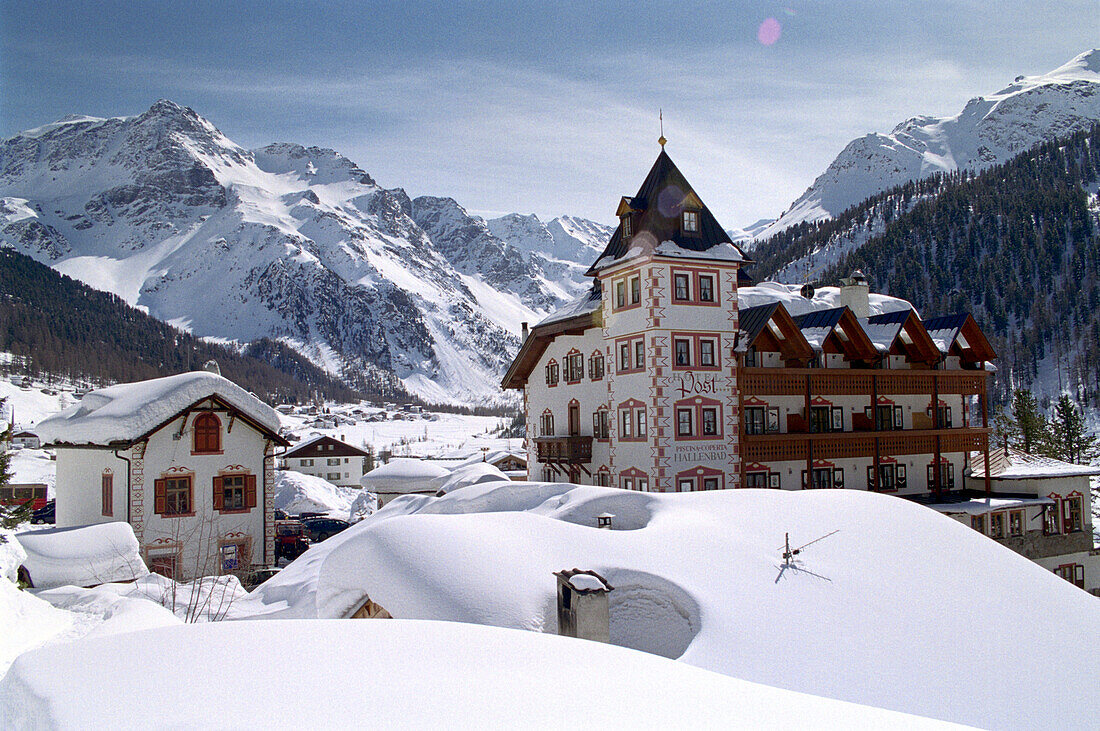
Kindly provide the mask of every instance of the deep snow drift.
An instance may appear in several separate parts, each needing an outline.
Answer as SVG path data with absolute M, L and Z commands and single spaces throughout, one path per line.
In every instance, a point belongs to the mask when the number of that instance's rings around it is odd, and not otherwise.
M 752 684 L 641 653 L 593 642 L 451 622 L 345 621 L 226 623 L 166 628 L 49 647 L 21 656 L 0 684 L 0 726 L 7 728 L 42 727 L 151 728 L 311 728 L 316 727 L 431 728 L 528 728 L 558 726 L 567 721 L 604 728 L 837 728 L 935 728 L 942 723 Z M 81 668 L 80 682 L 71 682 L 72 668 Z
M 749 681 L 979 726 L 1003 728 L 1071 727 L 1100 714 L 1100 699 L 1094 694 L 1075 695 L 1073 703 L 1051 704 L 1068 683 L 1098 676 L 1100 661 L 1087 651 L 1100 624 L 1100 602 L 1053 574 L 956 521 L 903 499 L 855 490 L 793 491 L 744 490 L 668 495 L 543 483 L 494 484 L 470 486 L 442 497 L 400 497 L 363 522 L 311 550 L 234 609 L 260 616 L 343 616 L 368 597 L 398 618 L 434 618 L 556 633 L 554 571 L 575 567 L 596 570 L 611 582 L 611 642 L 665 655 Z M 787 532 L 796 546 L 837 531 L 809 548 L 789 567 L 779 555 Z M 616 531 L 595 529 L 597 514 L 612 512 Z

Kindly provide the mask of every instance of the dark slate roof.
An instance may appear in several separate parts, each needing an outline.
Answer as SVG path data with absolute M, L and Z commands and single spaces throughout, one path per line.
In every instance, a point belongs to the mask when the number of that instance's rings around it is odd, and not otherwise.
M 332 437 L 326 435 L 315 437 L 300 444 L 281 456 L 285 458 L 336 457 L 368 456 L 367 452 Z
M 962 327 L 968 317 L 968 313 L 958 313 L 958 314 L 934 317 L 924 321 L 925 328 L 929 331 L 938 330 L 954 330 Z
M 630 242 L 622 241 L 622 222 L 616 229 L 603 252 L 586 274 L 594 276 L 598 266 L 616 260 L 628 252 L 631 243 L 640 235 L 647 232 L 655 238 L 654 245 L 670 240 L 685 250 L 702 252 L 725 242 L 733 245 L 731 239 L 704 204 L 700 212 L 700 235 L 685 235 L 681 232 L 680 217 L 683 210 L 683 203 L 689 192 L 698 196 L 663 148 L 636 195 L 628 199 L 632 207 L 641 211 L 640 217 L 635 219 L 634 233 Z
M 868 322 L 875 324 L 897 324 L 904 323 L 907 319 L 912 311 L 907 309 L 874 315 L 868 318 Z
M 825 310 L 817 310 L 795 317 L 794 320 L 800 329 L 804 329 L 820 327 L 833 329 L 838 323 L 846 308 L 844 306 Z
M 748 336 L 747 342 L 751 344 L 766 325 L 779 305 L 778 301 L 739 310 L 738 317 L 739 329 L 746 332 Z

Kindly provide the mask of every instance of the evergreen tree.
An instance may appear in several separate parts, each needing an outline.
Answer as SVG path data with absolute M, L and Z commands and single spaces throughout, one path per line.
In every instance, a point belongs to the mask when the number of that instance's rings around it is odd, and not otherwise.
M 1012 420 L 1017 431 L 1016 441 L 1010 440 L 1010 444 L 1029 454 L 1035 453 L 1042 454 L 1049 451 L 1050 439 L 1050 432 L 1049 425 L 1039 406 L 1033 393 L 1027 389 L 1019 388 L 1014 392 L 1012 407 Z
M 1097 437 L 1086 430 L 1085 422 L 1080 410 L 1068 394 L 1062 394 L 1055 406 L 1050 426 L 1050 443 L 1052 456 L 1072 463 L 1084 463 L 1097 456 Z

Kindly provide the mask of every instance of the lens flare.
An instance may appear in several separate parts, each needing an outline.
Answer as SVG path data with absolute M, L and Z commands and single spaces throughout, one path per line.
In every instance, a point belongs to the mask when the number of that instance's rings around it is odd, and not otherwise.
M 762 45 L 769 46 L 777 42 L 781 34 L 781 24 L 774 17 L 769 17 L 762 22 L 758 29 L 757 36 L 758 40 Z
M 659 213 L 666 218 L 674 218 L 680 215 L 686 195 L 677 185 L 670 185 L 659 192 L 657 202 Z

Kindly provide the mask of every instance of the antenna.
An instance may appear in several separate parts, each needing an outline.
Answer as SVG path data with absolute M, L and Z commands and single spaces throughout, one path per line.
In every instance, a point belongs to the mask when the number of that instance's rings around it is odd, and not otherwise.
M 786 565 L 790 566 L 792 558 L 798 555 L 806 548 L 839 532 L 839 530 L 835 530 L 792 550 L 790 546 L 789 533 L 785 533 L 785 544 L 783 548 L 782 557 Z
M 667 141 L 663 134 L 663 109 L 659 109 L 659 117 L 661 134 L 658 141 L 662 148 L 663 149 Z

